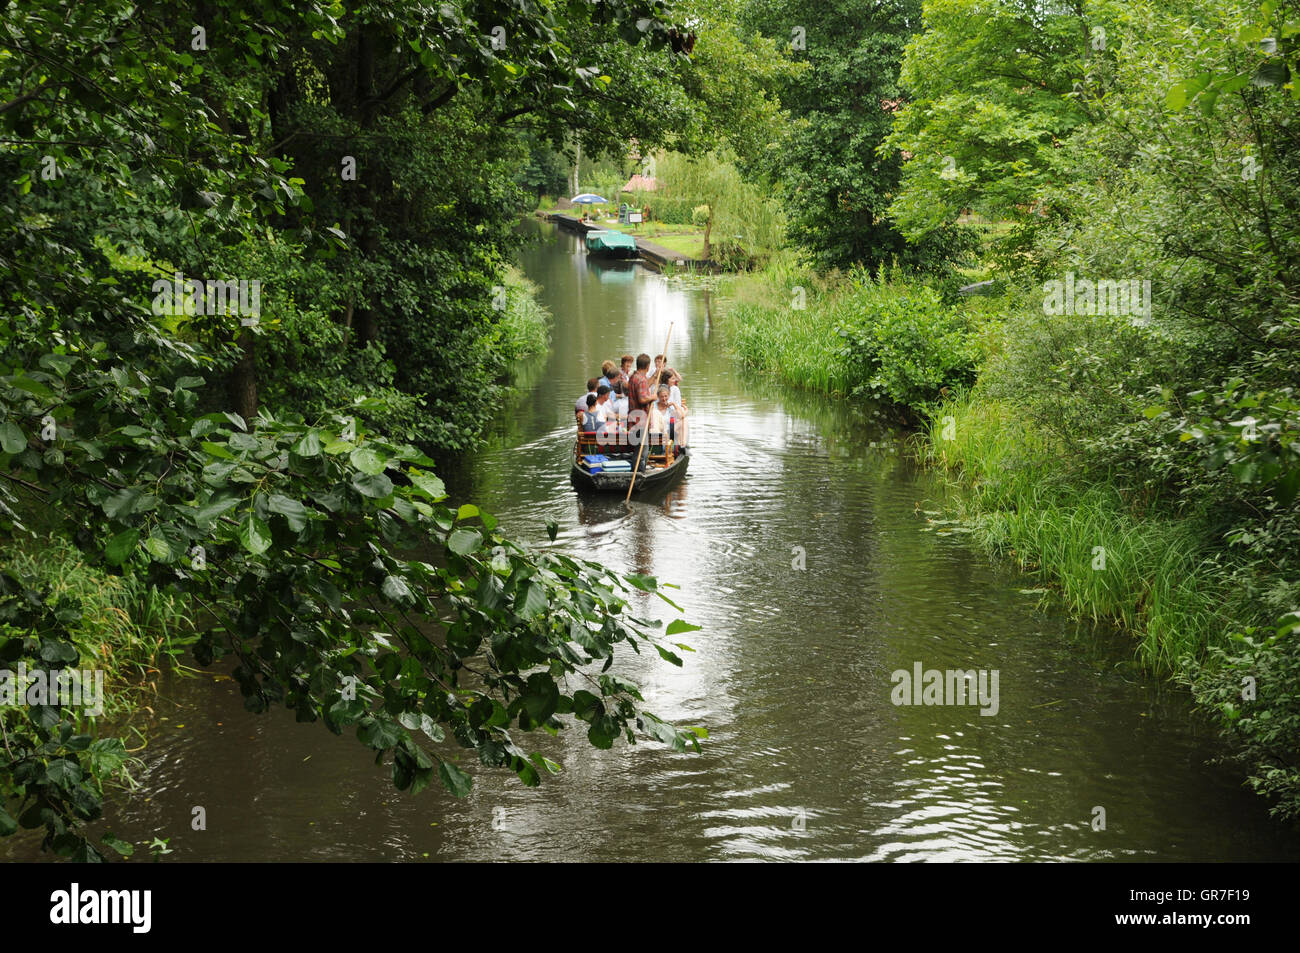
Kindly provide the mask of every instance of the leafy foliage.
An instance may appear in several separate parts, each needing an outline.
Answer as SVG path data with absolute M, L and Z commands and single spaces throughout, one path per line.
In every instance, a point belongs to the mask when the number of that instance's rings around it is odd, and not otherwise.
M 75 6 L 39 0 L 0 13 L 0 173 L 10 185 L 0 196 L 0 304 L 8 317 L 0 327 L 0 536 L 6 546 L 39 528 L 76 547 L 85 566 L 189 605 L 205 624 L 193 652 L 202 665 L 230 661 L 250 711 L 283 704 L 391 760 L 395 785 L 417 791 L 437 776 L 457 796 L 471 784 L 449 742 L 534 784 L 556 766 L 522 748 L 511 733 L 580 722 L 598 748 L 641 734 L 681 749 L 698 739 L 641 710 L 639 689 L 612 670 L 616 648 L 660 646 L 653 621 L 632 615 L 629 594 L 659 593 L 655 579 L 619 577 L 590 562 L 522 549 L 471 503 L 450 509 L 430 458 L 399 435 L 411 431 L 442 446 L 467 446 L 477 421 L 460 412 L 466 388 L 499 372 L 506 323 L 537 339 L 540 315 L 493 307 L 519 142 L 502 125 L 515 109 L 572 119 L 579 99 L 606 85 L 564 39 L 589 38 L 668 50 L 663 4 L 616 1 L 539 8 L 530 3 L 366 4 L 205 4 L 179 12 L 174 4 L 112 2 Z M 103 783 L 123 780 L 125 747 L 59 706 L 14 704 L 1 707 L 0 836 L 20 826 L 44 829 L 46 847 L 87 860 L 103 856 L 78 830 L 100 812 Z M 0 572 L 0 660 L 60 671 L 87 661 L 75 637 L 86 608 L 38 579 Z M 261 314 L 158 307 L 153 282 L 176 271 L 199 282 L 236 276 L 265 283 Z M 513 39 L 504 51 L 491 47 L 489 26 L 503 24 Z M 339 174 L 342 155 L 359 158 L 357 179 Z
M 805 70 L 781 85 L 781 103 L 793 119 L 768 158 L 771 179 L 779 184 L 793 239 L 822 268 L 846 268 L 859 263 L 873 273 L 893 260 L 906 267 L 940 266 L 970 250 L 963 234 L 949 228 L 908 243 L 886 215 L 899 181 L 902 163 L 900 152 L 880 148 L 891 128 L 893 111 L 905 95 L 898 81 L 904 46 L 920 18 L 920 0 L 880 3 L 857 0 L 785 3 L 756 0 L 747 10 L 747 23 L 786 46 L 799 45 L 791 55 Z
M 837 331 L 845 340 L 843 356 L 848 363 L 868 369 L 869 379 L 854 391 L 924 412 L 942 395 L 968 387 L 975 379 L 976 348 L 961 316 L 943 305 L 938 294 L 929 287 L 883 286 L 877 288 L 867 283 L 867 292 L 861 296 L 862 310 L 856 322 L 840 326 Z

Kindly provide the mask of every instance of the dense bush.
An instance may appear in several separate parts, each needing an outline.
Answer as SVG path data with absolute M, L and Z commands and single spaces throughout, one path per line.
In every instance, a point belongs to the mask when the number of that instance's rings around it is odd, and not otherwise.
M 976 348 L 961 314 L 943 305 L 939 295 L 932 288 L 866 284 L 853 300 L 860 309 L 853 323 L 842 324 L 835 330 L 845 341 L 840 355 L 845 362 L 868 370 L 867 381 L 853 392 L 925 412 L 941 395 L 967 387 L 975 378 Z

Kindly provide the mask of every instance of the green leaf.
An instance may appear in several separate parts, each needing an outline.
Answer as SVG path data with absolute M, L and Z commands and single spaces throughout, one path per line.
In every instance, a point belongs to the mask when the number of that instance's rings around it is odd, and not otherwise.
M 680 667 L 683 663 L 680 657 L 664 648 L 658 645 L 654 645 L 661 658 L 675 665 Z
M 349 459 L 353 466 L 365 473 L 371 475 L 381 474 L 386 468 L 386 460 L 369 447 L 355 449 L 351 452 Z
M 274 492 L 268 499 L 268 509 L 272 512 L 284 516 L 291 530 L 296 533 L 300 532 L 307 526 L 309 512 L 305 506 L 299 501 Z
M 479 515 L 479 509 L 475 504 L 466 503 L 459 507 L 456 518 L 458 521 L 468 519 Z
M 201 443 L 202 449 L 210 455 L 221 459 L 232 460 L 238 459 L 226 447 L 220 444 L 205 441 Z
M 555 712 L 559 697 L 559 690 L 553 678 L 545 672 L 538 672 L 528 677 L 525 692 L 522 697 L 524 708 L 535 724 L 541 724 Z
M 104 502 L 102 507 L 106 515 L 112 519 L 122 519 L 141 508 L 140 503 L 143 496 L 143 489 L 139 487 L 131 487 L 119 491 Z
M 172 561 L 173 555 L 171 548 L 167 541 L 163 538 L 159 536 L 151 534 L 145 541 L 144 546 L 146 550 L 155 560 L 165 563 Z
M 295 455 L 305 458 L 315 457 L 321 454 L 322 446 L 317 430 L 309 430 L 293 445 L 292 451 Z
M 1250 81 L 1253 85 L 1262 87 L 1286 85 L 1290 77 L 1290 71 L 1286 62 L 1269 60 L 1263 63 L 1257 68 Z
M 0 806 L 0 837 L 4 837 L 12 835 L 18 828 L 18 822 Z
M 1202 91 L 1207 87 L 1213 78 L 1213 74 L 1206 72 L 1192 77 L 1174 86 L 1167 92 L 1166 101 L 1168 108 L 1175 112 L 1180 111 Z
M 119 855 L 128 857 L 132 855 L 134 851 L 134 845 L 107 832 L 100 839 L 101 843 L 117 852 Z
M 700 630 L 703 626 L 688 623 L 683 620 L 675 620 L 669 623 L 665 631 L 665 636 L 672 636 L 683 632 L 696 631 Z
M 46 767 L 46 775 L 50 782 L 65 790 L 80 781 L 82 777 L 82 769 L 73 761 L 66 759 L 57 759 L 49 763 Z
M 447 494 L 442 480 L 432 474 L 417 470 L 412 468 L 408 474 L 417 491 L 435 501 L 444 499 Z
M 384 578 L 381 588 L 382 594 L 392 602 L 405 606 L 415 602 L 415 596 L 406 581 L 400 577 L 393 575 L 389 575 Z
M 140 530 L 132 528 L 117 534 L 111 539 L 105 548 L 105 560 L 112 565 L 121 565 L 135 548 L 140 536 Z
M 400 727 L 394 722 L 385 718 L 372 717 L 363 720 L 358 728 L 358 739 L 374 750 L 384 750 L 392 747 L 400 742 L 404 736 Z
M 481 543 L 482 538 L 477 531 L 465 528 L 459 528 L 452 532 L 448 538 L 447 545 L 450 550 L 459 555 L 466 555 L 478 549 Z
M 391 495 L 393 491 L 392 481 L 385 475 L 381 473 L 377 474 L 355 473 L 351 479 L 352 486 L 362 495 L 374 499 L 383 499 Z
M 472 786 L 472 778 L 468 774 L 449 762 L 440 760 L 438 768 L 440 778 L 445 787 L 456 797 L 461 798 L 467 796 Z
M 249 512 L 240 526 L 239 535 L 240 541 L 244 548 L 254 555 L 261 555 L 270 547 L 272 540 L 270 527 L 262 520 Z
M 559 774 L 562 769 L 559 764 L 546 758 L 539 753 L 534 753 L 530 756 L 530 760 L 538 767 L 543 769 L 552 774 Z
M 597 717 L 593 720 L 587 734 L 589 742 L 598 749 L 611 749 L 619 731 L 618 724 L 614 718 L 606 714 Z
M 19 453 L 27 447 L 27 441 L 22 431 L 12 422 L 6 422 L 0 426 L 0 447 L 5 453 L 12 454 Z
M 210 498 L 207 502 L 197 507 L 194 515 L 196 524 L 202 528 L 207 528 L 218 518 L 226 512 L 239 504 L 240 498 L 233 496 Z
M 529 583 L 526 587 L 526 591 L 522 602 L 516 597 L 515 612 L 524 619 L 532 619 L 541 614 L 548 606 L 547 592 L 542 585 L 535 583 Z

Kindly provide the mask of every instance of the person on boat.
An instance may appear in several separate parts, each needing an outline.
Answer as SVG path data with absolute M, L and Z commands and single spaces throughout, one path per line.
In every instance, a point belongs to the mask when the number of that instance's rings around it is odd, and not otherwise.
M 636 360 L 637 369 L 630 379 L 629 393 L 628 432 L 628 441 L 631 448 L 635 451 L 645 439 L 646 416 L 655 399 L 651 391 L 651 382 L 647 374 L 651 360 L 649 354 L 641 353 Z M 645 454 L 640 451 L 640 468 L 646 467 Z
M 666 359 L 665 355 L 659 354 L 654 359 L 654 372 L 651 376 L 653 381 L 654 375 L 659 375 L 660 382 L 666 382 L 663 376 Z
M 602 365 L 602 376 L 598 382 L 611 388 L 618 379 L 618 368 L 612 360 L 605 360 Z
M 662 383 L 658 389 L 656 402 L 652 405 L 649 414 L 649 430 L 652 446 L 663 446 L 667 443 L 675 440 L 676 424 L 675 408 L 670 402 L 670 389 L 668 385 Z
M 599 382 L 599 378 L 590 378 L 587 383 L 587 392 L 575 402 L 575 410 L 577 423 L 581 424 L 584 415 L 588 408 L 587 399 L 588 396 L 594 396 Z
M 678 446 L 684 448 L 687 444 L 687 409 L 678 386 L 682 378 L 673 368 L 665 368 L 664 374 L 670 390 L 669 401 L 675 412 L 675 417 L 678 422 L 675 440 Z
M 679 386 L 682 379 L 680 375 L 672 368 L 664 368 L 662 382 L 667 384 L 670 388 L 670 402 L 677 406 L 682 412 L 683 417 L 686 409 Z
M 596 391 L 596 398 L 595 411 L 601 424 L 597 431 L 603 431 L 609 424 L 613 417 L 610 401 L 612 390 L 608 384 L 598 384 Z
M 598 394 L 588 394 L 586 398 L 587 406 L 581 422 L 581 431 L 599 434 L 605 429 L 605 416 Z
M 619 374 L 625 388 L 629 386 L 635 360 L 634 356 L 629 354 L 623 354 L 620 360 L 620 369 Z
M 625 426 L 628 413 L 628 405 L 627 388 L 621 380 L 615 383 L 609 402 L 610 410 L 609 421 L 616 424 L 621 428 Z

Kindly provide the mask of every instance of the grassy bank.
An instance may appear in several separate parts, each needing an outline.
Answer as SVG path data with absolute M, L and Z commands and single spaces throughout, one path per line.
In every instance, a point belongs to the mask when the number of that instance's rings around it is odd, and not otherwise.
M 961 489 L 948 503 L 975 530 L 974 538 L 989 551 L 1010 559 L 1055 586 L 1068 609 L 1079 616 L 1116 623 L 1134 635 L 1138 660 L 1148 669 L 1167 675 L 1181 672 L 1185 659 L 1200 657 L 1209 645 L 1219 644 L 1236 621 L 1249 617 L 1250 609 L 1237 587 L 1211 563 L 1212 527 L 1203 517 L 1160 510 L 1141 512 L 1125 494 L 1108 483 L 1075 480 L 1060 468 L 1060 448 L 1041 433 L 1027 427 L 1015 408 L 984 397 L 979 392 L 945 403 L 927 424 L 926 459 L 950 474 Z
M 718 322 L 724 341 L 743 364 L 798 387 L 838 397 L 868 397 L 895 409 L 898 417 L 916 426 L 918 455 L 950 476 L 954 491 L 944 503 L 984 549 L 1036 575 L 1077 616 L 1113 623 L 1132 634 L 1135 658 L 1146 671 L 1188 685 L 1202 708 L 1217 717 L 1239 748 L 1249 785 L 1274 799 L 1279 816 L 1300 816 L 1300 774 L 1294 766 L 1300 745 L 1300 708 L 1291 689 L 1300 673 L 1300 656 L 1292 646 L 1300 615 L 1285 615 L 1296 589 L 1274 552 L 1289 531 L 1294 511 L 1259 504 L 1232 479 L 1240 470 L 1206 468 L 1164 420 L 1170 414 L 1151 404 L 1159 382 L 1186 373 L 1162 332 L 1135 329 L 1130 322 L 1045 316 L 1032 288 L 991 298 L 962 299 L 948 289 L 897 276 L 880 282 L 858 273 L 822 279 L 786 262 L 756 274 L 728 278 Z M 1273 687 L 1252 714 L 1242 686 L 1266 677 Z
M 160 666 L 174 663 L 194 638 L 194 619 L 185 601 L 149 586 L 137 575 L 115 575 L 89 565 L 78 550 L 60 536 L 35 536 L 8 550 L 0 561 L 0 640 L 7 648 L 4 676 L 12 693 L 0 705 L 4 752 L 0 767 L 0 835 L 44 827 L 50 808 L 65 806 L 80 820 L 93 820 L 100 815 L 105 792 L 133 787 L 134 751 L 146 740 L 135 716 L 152 708 Z M 56 825 L 52 836 L 48 828 L 44 846 L 77 860 L 99 860 L 101 855 Z M 46 679 L 61 670 L 78 673 L 79 694 L 70 697 L 71 704 L 42 692 Z M 21 649 L 16 661 L 11 650 L 27 631 L 41 634 L 40 657 Z M 137 847 L 106 833 L 101 842 L 127 856 Z M 39 682 L 23 684 L 17 680 L 23 669 Z M 33 507 L 31 522 L 40 524 L 41 512 Z M 10 804 L 25 808 L 8 813 Z
M 503 287 L 505 292 L 501 317 L 493 329 L 493 335 L 488 344 L 489 348 L 500 356 L 503 363 L 509 365 L 524 358 L 544 353 L 549 347 L 552 315 L 537 299 L 539 288 L 516 267 L 510 264 L 505 270 Z
M 1121 625 L 1135 635 L 1138 658 L 1146 668 L 1166 674 L 1178 672 L 1183 656 L 1200 656 L 1246 609 L 1226 576 L 1216 577 L 1208 558 L 1213 547 L 1212 530 L 1203 518 L 1166 509 L 1140 509 L 1119 488 L 1069 468 L 1067 447 L 1029 423 L 1022 409 L 989 396 L 976 382 L 978 369 L 1003 348 L 1005 310 L 1017 307 L 1016 298 L 959 300 L 924 282 L 897 277 L 878 282 L 861 273 L 825 280 L 787 263 L 756 275 L 730 279 L 720 324 L 726 343 L 743 364 L 796 386 L 838 397 L 870 397 L 889 405 L 929 437 L 921 453 L 965 488 L 950 501 L 987 550 L 1012 559 L 1059 590 L 1066 605 L 1076 614 Z
M 913 416 L 923 414 L 945 395 L 965 389 L 973 382 L 978 355 L 977 339 L 988 322 L 988 309 L 981 299 L 958 303 L 945 299 L 943 292 L 922 282 L 905 279 L 897 275 L 881 280 L 859 271 L 827 280 L 783 257 L 759 272 L 734 277 L 723 286 L 727 302 L 720 322 L 727 345 L 747 367 L 773 375 L 793 385 L 839 397 L 862 396 L 884 401 Z

